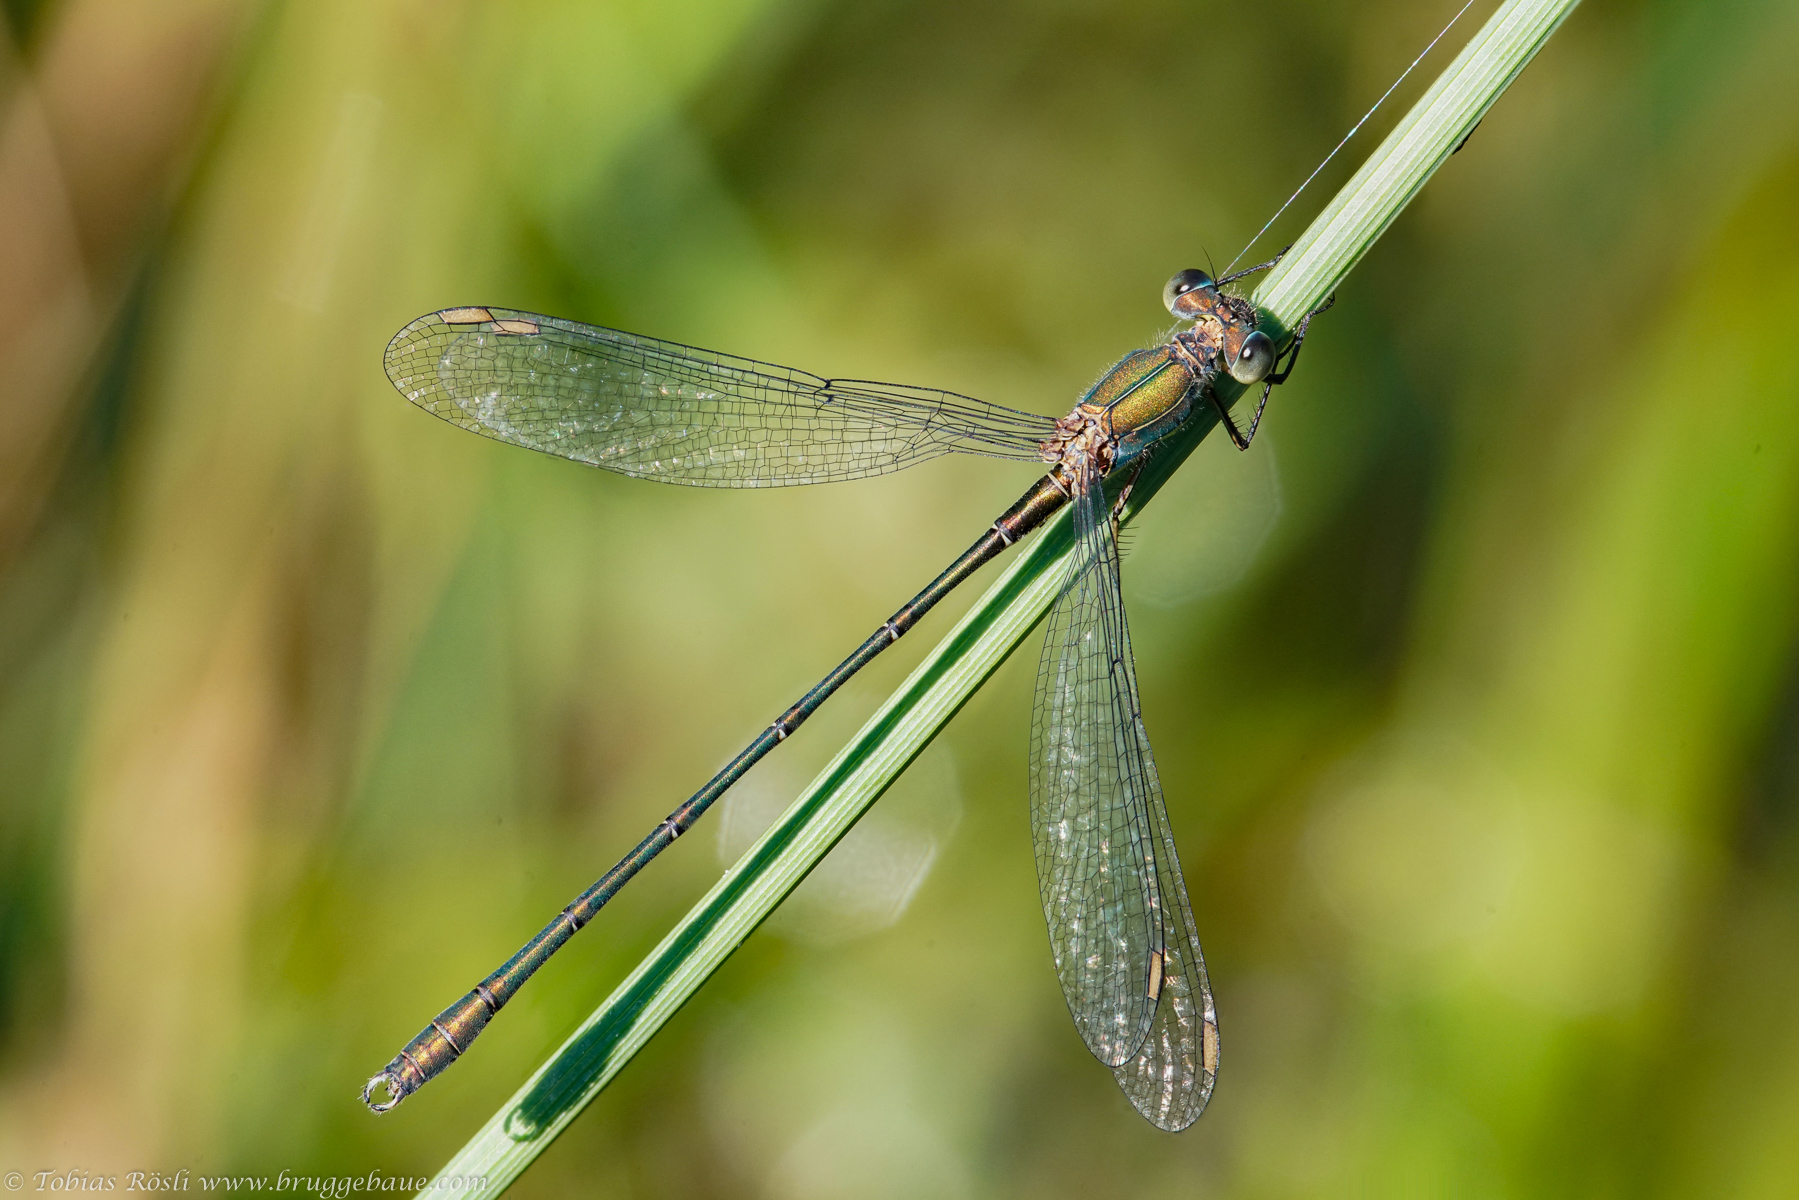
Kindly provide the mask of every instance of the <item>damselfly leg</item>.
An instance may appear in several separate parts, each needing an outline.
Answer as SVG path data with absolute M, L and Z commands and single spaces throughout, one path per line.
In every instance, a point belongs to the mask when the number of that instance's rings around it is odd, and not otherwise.
M 1270 269 L 1277 265 L 1291 248 L 1290 246 L 1285 247 L 1272 258 L 1266 262 L 1227 274 L 1215 281 L 1218 286 L 1224 286 L 1259 272 Z
M 1271 372 L 1265 379 L 1262 393 L 1246 430 L 1240 432 L 1228 410 L 1215 392 L 1211 393 L 1211 401 L 1227 434 L 1238 450 L 1246 450 L 1254 437 L 1274 386 L 1285 383 L 1290 376 L 1312 319 L 1326 311 L 1336 302 L 1334 293 L 1320 305 L 1306 314 L 1295 328 L 1292 340 L 1282 355 L 1286 360 L 1285 367 Z M 1257 270 L 1272 266 L 1272 262 L 1250 270 Z

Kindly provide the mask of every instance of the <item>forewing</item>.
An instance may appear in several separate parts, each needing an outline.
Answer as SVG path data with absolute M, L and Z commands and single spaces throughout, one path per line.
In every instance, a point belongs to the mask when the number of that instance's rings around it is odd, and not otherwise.
M 1148 805 L 1154 781 L 1141 750 L 1134 684 L 1118 586 L 1118 554 L 1104 495 L 1096 476 L 1078 488 L 1073 505 L 1078 551 L 1050 617 L 1039 672 L 1032 735 L 1032 824 L 1041 896 L 1057 972 L 1075 1025 L 1092 1054 L 1114 1069 L 1132 1063 L 1156 1015 L 1151 962 L 1164 940 L 1156 900 L 1156 861 Z
M 883 474 L 953 450 L 1036 461 L 1039 443 L 1053 433 L 1053 420 L 942 391 L 854 380 L 828 380 L 796 370 L 584 324 L 500 308 L 461 308 L 423 315 L 396 334 L 385 352 L 388 376 L 408 400 L 454 424 L 496 439 L 638 477 L 696 486 L 747 487 L 815 483 Z

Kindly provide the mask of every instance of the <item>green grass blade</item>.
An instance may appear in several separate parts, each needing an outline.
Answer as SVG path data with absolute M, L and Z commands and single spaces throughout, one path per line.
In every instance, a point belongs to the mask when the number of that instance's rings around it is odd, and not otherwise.
M 481 1176 L 488 1194 L 509 1185 L 685 1002 L 821 859 L 1038 623 L 1054 599 L 1072 543 L 1066 510 L 1051 522 L 786 812 L 613 993 L 438 1174 L 438 1181 Z M 1512 0 L 1501 7 L 1300 239 L 1255 295 L 1258 306 L 1287 330 L 1326 298 L 1544 43 L 1579 0 Z M 1216 423 L 1202 415 L 1157 451 L 1133 492 L 1131 513 L 1140 509 Z M 1236 389 L 1219 386 L 1227 401 Z

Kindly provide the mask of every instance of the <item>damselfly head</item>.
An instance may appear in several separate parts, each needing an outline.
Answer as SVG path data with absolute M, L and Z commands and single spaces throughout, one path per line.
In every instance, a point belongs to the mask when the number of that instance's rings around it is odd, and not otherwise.
M 1207 273 L 1196 268 L 1189 268 L 1178 273 L 1170 279 L 1164 290 L 1164 304 L 1173 315 L 1182 319 L 1194 319 L 1210 306 L 1205 303 L 1215 291 L 1214 281 Z M 1201 293 L 1182 304 L 1184 298 L 1195 292 Z
M 1276 349 L 1271 337 L 1258 330 L 1250 330 L 1237 345 L 1234 354 L 1230 354 L 1232 338 L 1227 337 L 1226 346 L 1229 373 L 1239 383 L 1250 385 L 1261 382 L 1272 370 L 1276 359 Z

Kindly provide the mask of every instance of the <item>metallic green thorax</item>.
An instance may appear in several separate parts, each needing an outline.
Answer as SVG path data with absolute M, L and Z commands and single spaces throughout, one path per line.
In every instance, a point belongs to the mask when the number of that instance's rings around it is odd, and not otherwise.
M 1184 422 L 1200 389 L 1192 370 L 1165 346 L 1134 352 L 1123 359 L 1085 394 L 1078 409 L 1102 412 L 1114 440 L 1111 469 L 1130 464 L 1150 446 Z

